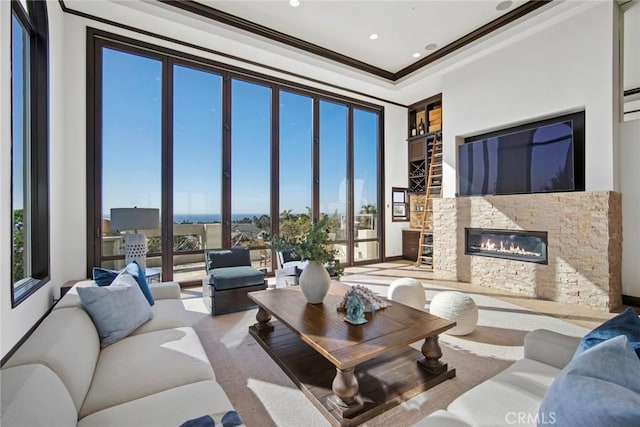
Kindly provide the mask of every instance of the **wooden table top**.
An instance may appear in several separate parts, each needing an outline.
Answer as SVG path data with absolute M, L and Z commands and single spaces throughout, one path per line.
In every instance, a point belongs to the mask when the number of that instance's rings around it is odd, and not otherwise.
M 345 312 L 337 312 L 337 307 L 345 293 L 350 287 L 340 282 L 332 281 L 329 293 L 322 304 L 308 304 L 298 286 L 252 292 L 248 294 L 251 299 L 287 326 L 304 341 L 338 368 L 346 369 L 389 352 L 405 347 L 412 343 L 443 332 L 455 326 L 455 322 L 444 319 L 399 303 L 390 301 L 390 306 L 372 313 L 365 313 L 368 322 L 362 325 L 352 325 L 344 320 Z

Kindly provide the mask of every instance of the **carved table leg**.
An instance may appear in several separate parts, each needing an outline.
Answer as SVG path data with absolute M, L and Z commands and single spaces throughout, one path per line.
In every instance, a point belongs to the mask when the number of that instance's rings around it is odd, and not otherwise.
M 336 367 L 336 375 L 332 384 L 332 389 L 334 396 L 330 397 L 329 400 L 330 404 L 340 412 L 343 418 L 361 409 L 364 405 L 358 393 L 359 389 L 359 385 L 356 377 L 354 373 L 354 367 L 342 370 Z
M 442 352 L 438 342 L 438 335 L 434 335 L 426 338 L 421 350 L 424 356 L 425 357 L 417 361 L 418 366 L 432 374 L 439 374 L 447 371 L 447 364 L 442 363 L 439 359 L 442 357 Z
M 258 311 L 256 315 L 256 319 L 258 323 L 253 324 L 257 331 L 262 332 L 268 332 L 273 330 L 274 328 L 270 322 L 271 318 L 271 314 L 267 311 L 260 305 Z

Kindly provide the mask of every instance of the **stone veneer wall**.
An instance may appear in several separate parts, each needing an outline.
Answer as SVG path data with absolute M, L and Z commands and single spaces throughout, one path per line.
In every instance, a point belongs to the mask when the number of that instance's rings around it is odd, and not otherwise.
M 434 199 L 434 274 L 437 279 L 456 280 L 514 292 L 524 295 L 572 304 L 585 305 L 604 310 L 609 310 L 621 304 L 622 215 L 621 208 L 621 194 L 616 192 L 571 192 L 518 195 Z M 548 231 L 548 265 L 478 256 L 471 256 L 464 253 L 464 227 Z

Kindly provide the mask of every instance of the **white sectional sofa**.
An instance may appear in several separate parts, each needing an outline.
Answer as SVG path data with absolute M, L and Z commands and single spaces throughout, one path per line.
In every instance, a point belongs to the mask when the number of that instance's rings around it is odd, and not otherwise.
M 526 335 L 524 343 L 524 357 L 497 375 L 466 392 L 453 401 L 446 410 L 438 410 L 414 425 L 420 427 L 490 427 L 516 425 L 520 427 L 530 426 L 535 427 L 538 421 L 538 411 L 545 393 L 557 375 L 571 360 L 580 342 L 580 338 L 565 335 L 545 330 L 535 330 Z M 546 424 L 550 424 L 552 420 L 546 420 Z
M 199 339 L 191 325 L 188 314 L 182 303 L 178 283 L 149 284 L 154 297 L 153 318 L 124 339 L 102 349 L 97 331 L 91 319 L 81 306 L 75 287 L 92 285 L 90 280 L 78 284 L 64 296 L 34 332 L 7 362 L 0 372 L 2 415 L 0 423 L 3 427 L 83 427 L 104 426 L 125 427 L 166 426 L 177 427 L 186 421 L 209 414 L 216 420 L 233 408 L 222 388 L 216 381 L 214 373 Z

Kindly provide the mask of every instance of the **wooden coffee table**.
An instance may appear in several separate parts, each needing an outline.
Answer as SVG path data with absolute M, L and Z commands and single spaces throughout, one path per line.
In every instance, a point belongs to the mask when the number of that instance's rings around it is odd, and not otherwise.
M 456 371 L 440 361 L 442 353 L 438 343 L 438 334 L 454 327 L 456 323 L 395 302 L 390 302 L 390 306 L 374 313 L 366 313 L 367 323 L 357 326 L 344 322 L 344 314 L 335 309 L 350 286 L 334 281 L 322 304 L 308 304 L 297 286 L 249 293 L 249 297 L 258 304 L 257 323 L 249 328 L 249 332 L 333 425 L 346 426 L 357 425 L 454 376 Z M 425 339 L 421 352 L 408 346 L 412 343 Z M 272 322 L 272 316 L 279 320 Z

